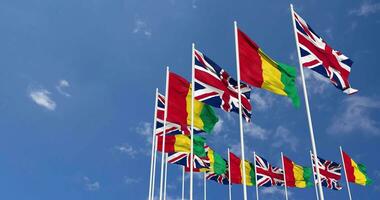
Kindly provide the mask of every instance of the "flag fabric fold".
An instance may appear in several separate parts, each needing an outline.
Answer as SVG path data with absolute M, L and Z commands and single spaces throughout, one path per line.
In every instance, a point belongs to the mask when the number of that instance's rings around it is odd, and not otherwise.
M 183 152 L 190 153 L 191 149 L 191 140 L 189 136 L 185 135 L 166 135 L 165 137 L 164 152 L 166 153 Z M 194 142 L 193 150 L 195 155 L 202 157 L 206 156 L 206 152 L 204 147 L 205 145 L 205 139 L 202 137 L 198 136 L 194 136 L 193 140 Z M 162 152 L 162 150 L 163 136 L 157 136 L 157 151 Z
M 297 45 L 301 54 L 300 61 L 303 67 L 311 69 L 329 79 L 333 85 L 347 94 L 352 94 L 357 92 L 358 90 L 351 87 L 349 81 L 349 77 L 353 61 L 339 51 L 332 49 L 320 36 L 315 33 L 311 27 L 307 24 L 305 20 L 300 17 L 296 12 L 293 12 L 294 16 L 295 24 L 295 30 L 298 43 Z
M 253 165 L 254 164 L 249 163 L 249 161 L 245 161 L 244 164 L 241 159 L 231 152 L 230 153 L 230 175 L 231 183 L 238 184 L 244 184 L 243 173 L 243 167 L 245 167 L 245 171 L 246 183 L 247 186 L 253 186 L 256 184 L 255 177 L 255 169 Z
M 355 162 L 346 152 L 342 151 L 344 163 L 346 174 L 348 181 L 354 183 L 364 186 L 372 184 L 372 180 L 368 177 L 366 167 L 365 165 L 358 163 Z
M 286 96 L 290 98 L 294 106 L 299 107 L 300 102 L 296 85 L 296 72 L 295 68 L 290 66 L 273 60 L 267 55 L 263 52 L 261 48 L 242 31 L 238 28 L 238 48 L 239 52 L 240 68 L 241 80 L 255 87 L 262 88 L 276 94 Z
M 220 108 L 227 112 L 232 112 L 239 113 L 238 85 L 236 80 L 233 79 L 228 73 L 209 58 L 199 51 L 194 49 L 195 63 L 194 69 L 195 77 L 195 99 L 205 103 L 214 107 Z M 241 83 L 241 96 L 242 114 L 246 121 L 250 121 L 252 108 L 250 102 L 250 93 L 251 89 L 245 84 Z
M 169 122 L 177 124 L 181 126 L 181 130 L 186 134 L 190 133 L 188 126 L 191 122 L 191 108 L 192 94 L 191 84 L 187 80 L 180 76 L 174 73 L 170 72 L 169 75 L 168 107 L 167 120 Z M 209 133 L 212 131 L 215 125 L 218 121 L 218 118 L 215 113 L 212 107 L 194 99 L 194 127 Z
M 317 157 L 319 170 L 321 179 L 321 185 L 330 189 L 337 190 L 341 190 L 342 186 L 338 183 L 341 178 L 341 168 L 342 168 L 341 164 L 331 161 L 323 159 L 319 157 Z M 318 180 L 317 176 L 316 167 L 314 159 L 314 155 L 312 155 L 313 170 L 314 170 L 315 175 L 315 179 Z
M 298 165 L 288 158 L 289 157 L 284 156 L 283 157 L 284 169 L 285 175 L 286 187 L 291 187 L 304 188 L 314 186 L 313 181 L 310 180 L 310 177 L 312 177 L 312 171 L 311 167 L 305 167 Z

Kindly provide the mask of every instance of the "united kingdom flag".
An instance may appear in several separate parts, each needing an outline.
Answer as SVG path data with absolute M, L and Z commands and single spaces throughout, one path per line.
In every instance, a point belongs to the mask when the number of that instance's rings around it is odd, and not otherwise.
M 212 106 L 223 109 L 225 111 L 230 112 L 234 112 L 239 113 L 238 86 L 237 81 L 232 78 L 227 72 L 199 51 L 194 49 L 195 61 L 195 98 L 200 101 Z M 250 102 L 250 92 L 251 90 L 248 85 L 241 83 L 241 96 L 242 114 L 246 121 L 250 121 L 252 108 Z
M 321 180 L 321 185 L 330 189 L 337 190 L 341 190 L 342 188 L 338 181 L 339 180 L 341 179 L 341 168 L 342 168 L 341 164 L 340 164 L 327 160 L 318 157 L 318 166 L 320 174 Z M 311 155 L 312 159 L 313 165 L 314 174 L 316 174 L 316 170 L 315 166 L 314 155 Z M 318 180 L 316 175 L 315 179 Z
M 347 94 L 352 94 L 357 92 L 359 90 L 351 88 L 349 81 L 349 76 L 353 62 L 353 61 L 339 51 L 332 49 L 321 37 L 317 35 L 309 25 L 295 12 L 293 12 L 294 16 L 296 30 L 295 30 L 299 48 L 301 56 L 300 61 L 303 67 L 309 68 L 322 75 L 330 79 L 330 81 L 333 85 Z
M 224 185 L 228 185 L 229 183 L 228 175 L 227 174 L 223 174 L 219 175 L 213 172 L 206 172 L 206 179 L 208 180 L 212 180 L 216 182 Z
M 176 152 L 174 153 L 168 153 L 168 157 L 167 161 L 168 163 L 181 165 L 187 167 L 185 168 L 190 168 L 191 163 L 190 154 L 191 153 L 185 152 Z M 195 169 L 208 168 L 210 167 L 210 162 L 208 158 L 206 157 L 200 157 L 196 155 L 192 155 L 194 156 L 194 161 L 193 166 Z
M 255 168 L 257 179 L 257 186 L 271 187 L 272 186 L 284 186 L 284 174 L 283 169 L 279 168 L 280 167 L 275 167 L 270 164 L 263 158 L 257 155 L 255 155 Z

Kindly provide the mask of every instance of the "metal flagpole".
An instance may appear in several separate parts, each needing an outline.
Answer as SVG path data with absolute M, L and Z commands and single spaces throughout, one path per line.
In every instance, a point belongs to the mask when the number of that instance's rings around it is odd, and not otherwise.
M 257 175 L 256 171 L 257 173 L 256 166 L 256 154 L 254 151 L 254 161 L 255 175 L 255 181 L 256 195 L 256 200 L 259 200 L 258 186 L 257 179 Z
M 157 104 L 158 88 L 156 88 L 155 95 L 155 104 L 154 117 L 152 138 L 152 142 L 151 159 L 150 176 L 149 191 L 149 195 L 148 199 L 152 200 L 153 198 L 151 197 L 155 195 L 153 193 L 154 189 L 154 185 L 153 178 L 155 176 L 154 172 L 153 167 L 155 161 L 154 159 L 156 151 L 155 150 L 156 146 L 155 148 L 156 125 L 157 109 Z
M 185 180 L 185 166 L 183 166 L 182 169 L 182 200 L 184 200 L 184 186 L 185 182 L 184 184 Z
M 164 165 L 166 161 L 165 158 L 165 145 L 166 127 L 167 114 L 168 102 L 168 96 L 169 78 L 169 67 L 167 67 L 166 72 L 166 80 L 165 99 L 165 109 L 164 116 L 163 135 L 162 145 L 161 164 L 161 168 L 160 185 L 160 189 L 159 200 L 163 200 L 163 189 L 164 171 Z
M 155 143 L 154 141 L 155 146 L 154 149 L 155 149 L 154 153 L 153 168 L 152 186 L 152 190 L 151 199 L 152 200 L 154 199 L 155 187 L 155 182 L 156 172 L 156 168 L 157 152 L 157 136 L 155 136 Z
M 287 186 L 286 181 L 286 175 L 284 163 L 283 152 L 281 152 L 282 168 L 283 166 L 284 176 L 284 180 L 285 192 L 285 196 L 286 198 L 284 199 L 288 200 Z
M 343 164 L 344 172 L 345 172 L 345 176 L 347 187 L 349 198 L 351 200 L 352 200 L 352 198 L 349 184 L 346 170 L 345 166 L 345 162 L 343 156 L 342 148 L 340 145 L 340 151 Z
M 241 93 L 240 74 L 240 64 L 239 57 L 238 40 L 237 23 L 238 22 L 234 21 L 235 45 L 236 60 L 237 76 L 238 90 L 239 110 L 239 117 L 240 129 L 241 151 L 243 163 L 243 171 L 242 169 L 243 177 L 243 192 L 244 200 L 247 200 L 247 196 L 246 177 L 246 171 L 244 163 L 245 161 L 244 141 L 243 124 L 242 114 L 241 97 Z
M 308 95 L 304 76 L 303 67 L 301 66 L 300 55 L 300 51 L 298 45 L 298 39 L 296 31 L 296 27 L 295 23 L 293 6 L 294 5 L 290 4 L 291 11 L 293 24 L 294 35 L 296 40 L 296 44 L 299 62 L 299 66 L 301 74 L 302 83 L 303 87 L 304 97 L 306 108 L 307 115 L 309 128 L 311 141 L 312 145 L 312 150 L 315 157 L 314 158 L 316 164 L 318 163 L 317 160 L 318 156 L 315 142 L 313 128 L 310 110 L 309 106 Z M 319 193 L 321 200 L 324 200 L 323 190 L 321 184 L 319 184 L 318 183 Z M 321 182 L 320 172 L 318 167 L 316 167 L 317 176 L 318 182 L 319 183 Z
M 316 199 L 319 200 L 318 190 L 317 186 L 318 187 L 317 185 L 318 183 L 315 178 L 315 171 L 313 166 L 313 162 L 312 153 L 310 149 L 309 153 L 310 151 L 310 157 L 312 169 L 313 175 L 314 184 L 315 188 L 316 195 Z
M 230 162 L 230 151 L 228 147 L 228 170 L 229 184 L 229 200 L 232 200 L 232 196 L 231 185 L 231 177 Z
M 194 159 L 193 153 L 194 155 L 193 148 L 193 144 L 194 126 L 194 80 L 195 76 L 194 71 L 195 60 L 194 57 L 195 45 L 196 44 L 192 43 L 192 71 L 191 90 L 192 94 L 191 107 L 191 142 L 190 149 L 191 147 L 190 156 L 190 196 L 190 200 L 193 200 L 193 167 Z
M 204 180 L 203 178 L 204 184 L 204 200 L 207 200 L 207 192 L 206 177 L 206 172 L 204 172 Z
M 165 171 L 164 182 L 164 186 L 163 199 L 166 200 L 166 195 L 167 197 L 166 193 L 167 189 L 167 174 L 168 170 L 167 169 L 168 165 L 167 161 L 168 153 L 166 153 L 165 158 Z

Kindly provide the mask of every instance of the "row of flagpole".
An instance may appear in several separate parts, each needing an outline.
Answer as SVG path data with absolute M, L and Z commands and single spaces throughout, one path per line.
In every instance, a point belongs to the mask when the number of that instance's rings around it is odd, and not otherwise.
M 300 71 L 304 96 L 305 105 L 312 148 L 312 152 L 314 155 L 314 163 L 318 163 L 318 156 L 314 133 L 312 120 L 308 97 L 308 95 L 304 73 L 300 58 L 301 58 L 296 30 L 294 15 L 293 5 L 290 4 L 294 34 L 295 38 Z M 239 111 L 239 127 L 240 133 L 241 155 L 243 162 L 243 164 L 245 160 L 244 139 L 244 135 L 242 114 L 241 97 L 240 74 L 239 49 L 238 44 L 237 23 L 235 20 L 234 25 L 236 64 L 238 89 Z M 192 47 L 192 73 L 191 71 L 192 80 L 191 85 L 192 85 L 191 116 L 191 133 L 190 172 L 190 177 L 189 192 L 190 200 L 193 200 L 193 162 L 192 162 L 194 155 L 193 148 L 194 120 L 194 70 L 195 60 L 194 55 L 195 45 L 193 42 Z M 156 163 L 156 149 L 157 143 L 155 135 L 156 125 L 157 96 L 158 92 L 156 88 L 155 113 L 153 127 L 152 151 L 151 162 L 149 186 L 149 200 L 154 198 Z M 167 153 L 162 153 L 161 158 L 160 191 L 159 189 L 159 200 L 166 200 L 167 159 Z M 162 147 L 162 152 L 165 152 L 165 145 L 166 125 L 167 115 L 169 76 L 169 67 L 167 67 L 166 72 L 165 105 Z M 319 167 L 315 167 L 316 175 L 315 186 L 317 199 L 324 200 L 324 196 L 321 181 L 321 175 L 320 177 Z M 243 199 L 247 200 L 246 173 L 245 167 L 242 167 L 243 181 Z M 185 170 L 183 167 L 182 182 L 182 199 L 184 199 L 184 186 Z M 232 196 L 231 191 L 231 180 L 229 180 L 229 199 L 231 200 Z M 351 195 L 349 186 L 346 175 L 347 186 L 350 200 L 351 200 Z M 258 192 L 258 188 L 256 183 L 256 199 L 259 200 Z M 204 186 L 204 199 L 206 199 L 206 184 Z M 286 200 L 287 198 L 287 187 L 285 186 Z M 206 179 L 206 174 L 204 174 L 204 184 Z M 283 158 L 281 154 L 282 161 L 283 163 Z M 256 181 L 257 183 L 257 176 Z

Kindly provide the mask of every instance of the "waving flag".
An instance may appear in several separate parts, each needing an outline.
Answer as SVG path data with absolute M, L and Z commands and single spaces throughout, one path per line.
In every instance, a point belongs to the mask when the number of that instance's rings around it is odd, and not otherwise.
M 160 136 L 163 135 L 164 129 L 164 121 L 165 103 L 165 96 L 159 93 L 158 95 L 157 104 L 157 108 L 156 127 L 156 135 Z M 166 129 L 165 133 L 168 135 L 182 134 L 181 127 L 180 125 L 169 122 L 167 122 L 166 125 Z
M 286 186 L 288 187 L 292 187 L 303 188 L 313 186 L 313 181 L 309 180 L 312 175 L 312 171 L 311 167 L 305 167 L 298 165 L 288 158 L 289 157 L 284 156 L 283 157 L 284 168 L 286 179 Z
M 228 185 L 229 183 L 228 174 L 224 173 L 224 174 L 219 175 L 213 172 L 206 172 L 206 179 L 208 180 L 212 180 L 216 182 L 224 185 Z
M 255 87 L 262 88 L 273 93 L 280 95 L 286 96 L 290 98 L 294 106 L 299 107 L 300 102 L 295 82 L 296 80 L 296 70 L 292 67 L 282 63 L 277 62 L 273 60 L 267 55 L 266 55 L 258 45 L 248 37 L 245 33 L 238 29 L 238 46 L 239 52 L 240 68 L 241 80 Z
M 303 67 L 312 69 L 314 71 L 330 79 L 330 80 L 333 85 L 347 94 L 352 94 L 357 92 L 358 90 L 351 88 L 349 81 L 349 76 L 353 62 L 353 61 L 339 51 L 332 49 L 320 36 L 316 34 L 310 26 L 295 12 L 293 12 L 294 16 L 295 23 L 296 29 L 296 35 L 301 56 L 300 61 Z
M 191 147 L 191 141 L 189 136 L 185 135 L 171 135 L 169 136 L 165 136 L 164 152 L 168 153 L 181 152 L 185 152 L 190 153 Z M 198 156 L 202 157 L 206 156 L 206 152 L 204 147 L 205 145 L 205 139 L 202 137 L 198 136 L 194 136 L 194 145 L 193 147 L 194 155 L 198 155 Z M 157 150 L 161 152 L 162 148 L 163 136 L 158 136 L 157 139 Z
M 176 152 L 174 153 L 168 153 L 168 158 L 167 162 L 172 164 L 176 164 L 184 166 L 187 168 L 189 168 L 191 163 L 190 154 L 191 153 L 185 152 Z M 194 155 L 194 160 L 193 164 L 194 168 L 200 169 L 201 168 L 209 168 L 210 164 L 207 158 L 203 158 L 196 155 Z
M 257 185 L 260 186 L 268 187 L 275 186 L 283 186 L 284 184 L 284 174 L 282 169 L 278 167 L 274 167 L 270 164 L 263 158 L 257 155 L 255 155 L 255 160 L 256 160 L 255 164 L 257 177 Z
M 368 185 L 372 183 L 372 180 L 368 178 L 366 167 L 362 164 L 357 164 L 346 152 L 342 151 L 342 154 L 344 162 L 345 169 L 348 181 L 354 183 L 364 186 Z
M 245 171 L 246 183 L 247 186 L 251 186 L 255 185 L 256 181 L 255 180 L 255 172 L 253 164 L 250 163 L 246 160 L 243 165 L 243 163 L 241 159 L 231 152 L 230 153 L 230 167 L 231 183 L 238 184 L 244 184 L 243 173 L 243 166 L 245 167 Z
M 199 51 L 194 49 L 195 61 L 195 99 L 215 107 L 220 108 L 227 112 L 234 112 L 239 113 L 238 86 L 237 81 L 232 78 L 227 72 Z M 245 84 L 241 83 L 241 91 L 242 113 L 244 118 L 249 121 L 251 117 L 251 112 L 252 108 L 250 102 L 250 93 L 251 89 Z
M 341 178 L 341 164 L 336 163 L 331 161 L 322 159 L 318 157 L 318 166 L 320 174 L 321 180 L 321 185 L 330 189 L 337 190 L 341 190 L 342 188 L 339 183 L 338 180 L 342 179 Z M 318 180 L 316 172 L 314 159 L 314 155 L 312 155 L 313 169 L 316 175 L 316 180 Z
M 181 125 L 181 130 L 186 134 L 190 133 L 188 126 L 191 122 L 191 103 L 192 99 L 191 94 L 191 84 L 187 80 L 180 76 L 174 73 L 170 72 L 169 74 L 168 105 L 167 121 L 173 123 Z M 195 127 L 204 131 L 210 133 L 213 129 L 218 120 L 212 107 L 194 99 L 194 127 Z

